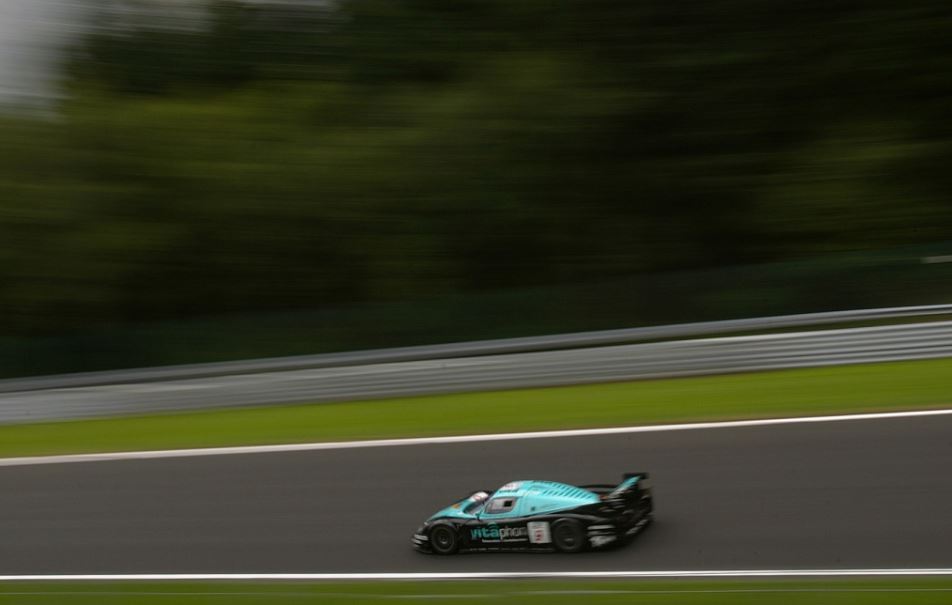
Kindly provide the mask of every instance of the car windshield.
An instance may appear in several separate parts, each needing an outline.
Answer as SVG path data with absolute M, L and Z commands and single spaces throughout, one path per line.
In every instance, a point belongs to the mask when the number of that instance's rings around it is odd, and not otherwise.
M 476 514 L 482 509 L 485 504 L 486 500 L 480 500 L 471 502 L 464 507 L 463 512 L 467 514 Z
M 463 509 L 463 512 L 467 514 L 475 514 L 480 511 L 489 498 L 489 493 L 484 491 L 474 492 L 469 498 L 469 501 Z

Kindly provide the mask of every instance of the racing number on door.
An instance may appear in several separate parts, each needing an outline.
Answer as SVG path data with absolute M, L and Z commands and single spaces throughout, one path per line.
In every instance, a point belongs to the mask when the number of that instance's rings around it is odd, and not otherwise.
M 529 534 L 529 541 L 534 544 L 549 543 L 551 542 L 551 536 L 548 522 L 529 522 L 527 526 Z

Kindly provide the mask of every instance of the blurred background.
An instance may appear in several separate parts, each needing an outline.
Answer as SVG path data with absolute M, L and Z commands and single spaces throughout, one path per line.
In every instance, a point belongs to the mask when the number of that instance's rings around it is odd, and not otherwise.
M 518 0 L 2 0 L 0 21 L 0 377 L 322 352 L 866 307 L 947 302 L 952 298 L 952 48 L 948 43 L 952 12 L 943 1 L 770 3 L 748 0 Z

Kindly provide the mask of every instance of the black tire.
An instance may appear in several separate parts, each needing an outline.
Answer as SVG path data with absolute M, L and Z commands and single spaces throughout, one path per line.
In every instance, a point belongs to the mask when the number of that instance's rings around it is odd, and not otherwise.
M 447 524 L 441 524 L 433 527 L 429 532 L 430 546 L 434 553 L 441 555 L 450 555 L 456 553 L 459 547 L 459 543 L 456 530 L 451 526 Z
M 552 529 L 552 538 L 555 548 L 560 551 L 566 553 L 574 553 L 582 551 L 587 545 L 586 534 L 584 529 L 580 523 L 571 519 L 561 519 L 554 523 Z

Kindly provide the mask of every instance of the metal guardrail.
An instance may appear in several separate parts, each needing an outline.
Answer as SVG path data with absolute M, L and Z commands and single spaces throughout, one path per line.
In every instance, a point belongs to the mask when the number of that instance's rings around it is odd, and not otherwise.
M 678 324 L 637 328 L 420 346 L 226 362 L 56 375 L 0 380 L 0 393 L 23 391 L 180 380 L 201 378 L 414 361 L 420 361 L 606 346 L 660 340 L 667 340 L 752 331 L 762 331 L 853 322 L 875 321 L 952 314 L 952 304 L 929 305 L 853 310 Z
M 0 422 L 5 423 L 278 403 L 336 401 L 425 394 L 560 385 L 871 362 L 952 357 L 952 321 L 937 322 L 746 336 L 720 337 L 516 353 L 356 364 L 314 368 L 284 369 L 245 374 L 210 376 L 0 393 Z

